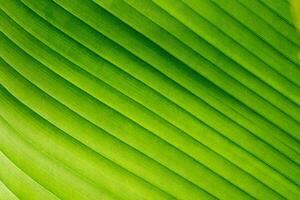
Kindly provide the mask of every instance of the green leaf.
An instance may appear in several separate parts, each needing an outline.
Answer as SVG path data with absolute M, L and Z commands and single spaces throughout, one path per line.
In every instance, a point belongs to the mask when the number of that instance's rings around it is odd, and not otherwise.
M 0 0 L 0 199 L 76 199 L 80 200 L 117 199 L 149 200 L 170 199 L 300 199 L 300 69 L 297 54 L 300 50 L 300 40 L 294 24 L 291 9 L 295 19 L 295 25 L 299 26 L 299 1 L 281 0 L 125 0 Z

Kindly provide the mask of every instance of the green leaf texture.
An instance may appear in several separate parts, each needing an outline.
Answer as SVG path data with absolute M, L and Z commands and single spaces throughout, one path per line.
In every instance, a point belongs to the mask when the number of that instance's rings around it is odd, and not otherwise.
M 165 200 L 169 199 L 194 200 L 218 199 L 231 200 L 257 199 L 266 200 L 281 199 L 300 200 L 300 61 L 298 56 L 300 51 L 299 33 L 295 27 L 300 27 L 300 4 L 298 0 L 0 0 L 0 200 Z

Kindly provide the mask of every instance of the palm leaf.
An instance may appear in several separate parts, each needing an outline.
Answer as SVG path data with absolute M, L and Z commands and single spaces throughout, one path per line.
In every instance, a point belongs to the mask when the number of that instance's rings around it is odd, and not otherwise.
M 298 14 L 297 1 L 281 0 L 152 0 L 39 0 L 1 0 L 0 21 L 0 85 L 0 199 L 76 199 L 80 200 L 119 199 L 153 200 L 166 199 L 300 199 L 300 106 L 300 73 L 298 56 L 300 43 L 290 10 L 290 4 L 294 4 L 294 16 Z

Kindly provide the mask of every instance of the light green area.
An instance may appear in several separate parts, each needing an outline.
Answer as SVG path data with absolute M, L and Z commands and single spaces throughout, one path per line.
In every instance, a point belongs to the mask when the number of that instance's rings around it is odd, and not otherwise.
M 298 27 L 296 28 L 300 29 L 300 1 L 298 0 L 292 0 L 292 12 L 294 19 L 294 24 Z
M 8 189 L 6 185 L 4 185 L 4 184 L 1 180 L 0 185 L 0 199 L 3 200 L 19 200 L 19 198 L 18 198 Z

